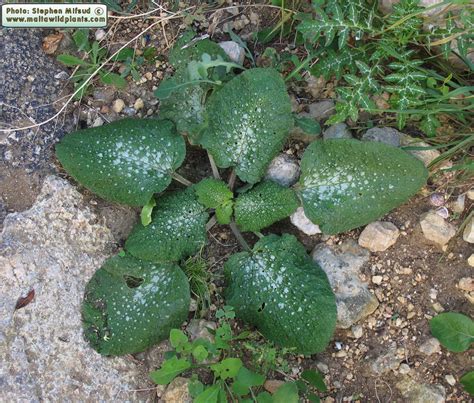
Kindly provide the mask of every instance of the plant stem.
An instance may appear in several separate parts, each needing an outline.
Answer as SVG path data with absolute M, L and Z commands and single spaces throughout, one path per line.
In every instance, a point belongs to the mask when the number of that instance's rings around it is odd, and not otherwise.
M 252 232 L 259 238 L 263 238 L 264 236 L 261 232 L 257 231 Z
M 181 183 L 186 186 L 191 186 L 194 184 L 176 172 L 172 172 L 171 175 L 172 178 L 177 181 Z
M 236 238 L 241 246 L 247 251 L 251 251 L 251 248 L 243 237 L 241 233 L 237 227 L 234 220 L 230 222 L 230 227 Z
M 214 216 L 216 215 L 212 216 L 206 225 L 206 232 L 210 230 L 217 222 L 216 216 Z
M 215 179 L 221 179 L 220 174 L 214 160 L 212 156 L 208 151 L 207 153 L 208 157 L 211 167 L 213 175 Z
M 231 174 L 228 181 L 228 186 L 230 190 L 233 190 L 235 184 L 236 178 L 236 174 L 235 170 L 232 170 Z

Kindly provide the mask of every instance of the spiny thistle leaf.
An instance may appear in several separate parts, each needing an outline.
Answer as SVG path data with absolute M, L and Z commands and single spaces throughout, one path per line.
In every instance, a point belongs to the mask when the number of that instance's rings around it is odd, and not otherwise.
M 91 279 L 86 287 L 82 312 L 85 336 L 95 350 L 104 355 L 121 355 L 141 352 L 167 338 L 171 329 L 179 327 L 187 317 L 190 300 L 190 293 L 187 278 L 176 264 L 156 264 L 139 260 L 129 256 L 116 256 L 107 260 Z
M 298 191 L 302 199 L 305 213 L 310 220 L 321 227 L 322 232 L 328 234 L 340 233 L 372 222 L 406 201 L 425 184 L 428 174 L 422 162 L 400 149 L 377 142 L 362 142 L 350 139 L 338 139 L 314 142 L 306 150 L 301 161 L 301 174 Z
M 237 317 L 254 326 L 266 337 L 277 344 L 286 347 L 295 348 L 298 353 L 313 354 L 324 350 L 332 336 L 336 322 L 336 311 L 335 298 L 325 273 L 307 254 L 303 247 L 293 235 L 284 234 L 283 236 L 269 235 L 259 240 L 254 247 L 252 252 L 243 252 L 232 255 L 225 265 L 225 272 L 229 285 L 226 291 L 226 303 L 234 307 Z
M 205 209 L 197 200 L 192 187 L 184 190 L 163 195 L 160 199 L 157 207 L 153 210 L 151 223 L 145 227 L 141 223 L 137 223 L 125 244 L 126 250 L 135 257 L 145 260 L 157 262 L 170 261 L 177 261 L 198 252 L 206 242 L 206 233 L 205 226 L 209 216 Z
M 272 159 L 279 151 L 287 138 L 293 123 L 290 99 L 286 91 L 284 82 L 277 70 L 256 68 L 244 72 L 231 80 L 220 90 L 211 95 L 206 106 L 207 126 L 202 135 L 201 143 L 213 156 L 217 165 L 222 168 L 233 167 L 241 180 L 252 183 L 258 182 L 264 175 L 268 166 Z
M 236 223 L 242 231 L 259 231 L 264 228 L 291 215 L 297 208 L 299 204 L 296 194 L 293 190 L 282 186 L 272 181 L 264 181 L 259 184 L 247 192 L 238 196 L 235 203 L 235 217 Z
M 184 159 L 186 151 L 183 138 L 176 133 L 174 126 L 170 121 L 147 119 L 123 119 L 103 126 L 81 130 L 67 135 L 56 145 L 56 154 L 63 167 L 73 178 L 92 191 L 105 199 L 134 206 L 143 206 L 150 200 L 153 194 L 163 191 L 171 183 L 171 173 L 181 165 Z

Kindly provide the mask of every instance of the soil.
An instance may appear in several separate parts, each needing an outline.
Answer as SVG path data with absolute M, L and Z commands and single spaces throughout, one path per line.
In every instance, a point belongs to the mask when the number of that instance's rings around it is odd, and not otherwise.
M 329 367 L 325 378 L 329 391 L 321 396 L 329 401 L 404 401 L 396 385 L 404 376 L 397 370 L 387 372 L 379 377 L 372 372 L 371 365 L 374 359 L 386 351 L 394 341 L 403 357 L 400 361 L 411 368 L 409 375 L 419 383 L 440 384 L 446 388 L 447 401 L 470 401 L 469 397 L 458 382 L 452 387 L 444 378 L 450 374 L 457 380 L 472 367 L 469 353 L 449 353 L 446 349 L 427 357 L 419 351 L 420 345 L 430 337 L 428 322 L 439 310 L 461 312 L 474 317 L 474 307 L 457 287 L 460 278 L 472 276 L 472 270 L 466 262 L 473 250 L 472 245 L 464 242 L 458 233 L 445 251 L 425 240 L 419 225 L 420 216 L 431 208 L 428 196 L 438 188 L 434 183 L 406 204 L 393 211 L 382 219 L 392 222 L 402 231 L 397 243 L 386 251 L 372 254 L 369 263 L 364 266 L 361 277 L 370 283 L 370 288 L 380 301 L 379 309 L 359 323 L 363 329 L 362 337 L 355 340 L 351 330 L 337 330 L 332 343 L 324 353 L 311 357 L 287 356 L 291 377 L 308 368 L 315 368 L 323 363 Z M 159 109 L 152 93 L 163 77 L 171 71 L 165 59 L 168 49 L 183 28 L 181 21 L 168 23 L 163 30 L 152 31 L 150 42 L 158 48 L 161 64 L 141 66 L 141 74 L 151 73 L 153 78 L 140 84 L 132 82 L 127 92 L 116 92 L 113 99 L 122 98 L 130 106 L 138 96 L 145 99 L 145 109 L 136 112 L 137 117 L 154 115 Z M 222 268 L 229 255 L 241 250 L 228 226 L 215 225 L 209 232 L 209 243 L 204 251 L 215 288 L 212 298 L 213 304 L 205 319 L 214 320 L 214 313 L 224 302 L 221 295 L 224 282 Z M 213 39 L 229 39 L 219 28 L 225 23 L 232 23 L 246 16 L 250 21 L 250 13 L 256 13 L 260 20 L 259 26 L 248 24 L 237 33 L 248 40 L 250 33 L 269 25 L 278 17 L 279 12 L 259 7 L 240 9 L 236 15 L 226 12 L 219 15 L 207 15 L 206 19 L 192 23 L 200 32 L 205 32 L 210 23 L 217 23 Z M 38 184 L 30 182 L 26 173 L 10 172 L 2 178 L 4 185 L 2 195 L 8 203 L 9 211 L 18 211 L 28 207 L 33 202 Z M 320 242 L 337 244 L 348 238 L 357 240 L 360 230 L 355 230 L 339 236 L 325 237 L 321 235 L 307 236 L 298 231 L 287 219 L 267 229 L 262 233 L 292 233 L 299 239 L 309 252 Z M 196 147 L 188 146 L 188 159 L 178 172 L 194 182 L 211 175 L 206 153 Z M 115 32 L 110 41 L 111 48 L 121 45 L 145 28 L 149 21 L 131 19 L 127 23 L 113 24 L 109 29 Z M 85 123 L 91 110 L 107 122 L 119 117 L 111 112 L 111 103 L 102 104 L 91 97 L 84 99 L 78 116 Z M 304 89 L 304 84 L 298 83 L 294 88 L 299 111 L 307 103 L 317 101 Z M 300 157 L 306 144 L 291 140 L 283 151 Z M 277 38 L 275 43 L 267 45 L 280 49 L 292 49 L 291 45 Z M 322 89 L 322 97 L 334 94 L 332 81 Z M 463 215 L 452 221 L 458 228 L 472 206 L 467 205 Z M 379 286 L 370 282 L 373 275 L 383 275 L 383 281 Z M 285 379 L 280 372 L 270 372 L 269 378 Z M 256 236 L 244 234 L 251 246 L 257 240 Z M 456 195 L 468 189 L 467 185 L 455 189 Z M 260 45 L 255 50 L 257 56 L 265 48 Z M 222 178 L 227 178 L 230 172 L 222 169 Z M 130 213 L 133 222 L 136 212 Z M 249 360 L 248 352 L 241 351 Z M 97 207 L 107 209 L 105 204 Z M 116 229 L 125 233 L 126 229 Z

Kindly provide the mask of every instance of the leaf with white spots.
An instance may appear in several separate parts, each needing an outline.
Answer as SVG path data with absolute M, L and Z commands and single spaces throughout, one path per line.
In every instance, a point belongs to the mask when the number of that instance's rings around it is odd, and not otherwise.
M 170 261 L 176 261 L 198 252 L 206 242 L 206 226 L 209 216 L 205 208 L 197 200 L 192 187 L 187 189 L 166 194 L 158 199 L 158 205 L 153 210 L 151 223 L 147 226 L 137 223 L 125 244 L 126 250 L 135 257 L 145 260 L 157 262 Z
M 291 235 L 285 234 L 281 237 L 274 235 L 266 236 L 258 241 L 251 252 L 243 252 L 232 255 L 225 265 L 225 272 L 229 285 L 226 291 L 226 303 L 234 307 L 237 317 L 256 327 L 265 337 L 282 346 L 295 348 L 298 353 L 313 354 L 324 350 L 332 337 L 336 323 L 336 309 L 335 298 L 325 273 L 307 254 L 303 246 Z
M 298 199 L 295 193 L 292 189 L 284 187 L 272 181 L 264 181 L 259 184 L 247 192 L 238 196 L 235 203 L 235 217 L 236 223 L 242 231 L 259 231 L 264 228 L 291 215 L 296 210 L 299 205 Z
M 124 119 L 100 127 L 85 129 L 66 135 L 56 146 L 56 154 L 63 167 L 73 178 L 93 192 L 108 200 L 135 206 L 143 206 L 150 200 L 153 194 L 163 191 L 171 182 L 171 175 L 183 162 L 186 152 L 184 139 L 176 133 L 174 126 L 170 121 L 146 119 Z
M 293 123 L 290 100 L 283 80 L 277 70 L 256 68 L 244 72 L 231 80 L 221 89 L 211 95 L 206 105 L 207 125 L 202 134 L 201 144 L 212 154 L 217 165 L 222 168 L 233 167 L 241 180 L 251 183 L 256 183 L 263 177 L 272 159 L 280 150 L 287 138 Z
M 351 139 L 336 139 L 312 143 L 306 150 L 301 161 L 301 176 L 297 188 L 301 198 L 306 216 L 314 223 L 320 226 L 323 233 L 335 234 L 359 227 L 376 220 L 408 200 L 412 196 L 426 183 L 428 173 L 422 162 L 400 149 L 377 142 L 362 142 Z
M 233 193 L 229 188 L 226 183 L 221 180 L 216 179 L 212 178 L 205 178 L 195 185 L 194 188 L 199 202 L 208 208 L 216 208 L 221 205 L 233 199 Z
M 179 266 L 170 263 L 158 264 L 147 262 L 128 256 L 116 256 L 107 260 L 104 264 L 94 275 L 86 286 L 82 312 L 85 337 L 96 351 L 104 355 L 121 355 L 141 352 L 167 338 L 171 329 L 180 327 L 187 317 L 190 300 L 190 292 L 187 278 Z

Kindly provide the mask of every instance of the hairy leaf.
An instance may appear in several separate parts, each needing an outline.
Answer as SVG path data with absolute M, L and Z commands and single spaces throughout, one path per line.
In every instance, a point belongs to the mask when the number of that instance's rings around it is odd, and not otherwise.
M 127 251 L 134 256 L 141 259 L 158 262 L 163 261 L 177 261 L 195 253 L 206 243 L 206 233 L 205 226 L 209 216 L 204 207 L 197 201 L 192 187 L 187 189 L 167 194 L 160 198 L 158 205 L 152 213 L 152 222 L 145 227 L 141 223 L 137 223 L 125 244 Z
M 190 300 L 190 293 L 187 278 L 180 268 L 174 264 L 156 264 L 139 260 L 129 256 L 116 256 L 108 260 L 104 264 L 94 275 L 86 286 L 84 301 L 82 309 L 85 336 L 95 350 L 104 355 L 117 355 L 130 354 L 143 351 L 168 337 L 170 329 L 179 327 L 187 317 Z
M 283 81 L 277 70 L 256 68 L 244 72 L 231 80 L 220 90 L 213 93 L 209 99 L 206 110 L 208 127 L 204 130 L 201 143 L 211 153 L 219 167 L 235 167 L 236 172 L 241 180 L 252 183 L 256 183 L 263 177 L 270 162 L 280 149 L 287 138 L 293 123 L 291 112 L 291 104 Z
M 153 194 L 163 191 L 171 181 L 171 173 L 180 166 L 184 159 L 186 150 L 183 138 L 177 134 L 172 123 L 168 121 L 145 119 L 140 120 L 130 119 L 124 119 L 100 127 L 85 129 L 66 135 L 56 146 L 56 154 L 63 167 L 73 178 L 92 191 L 105 199 L 135 206 L 143 206 L 150 200 Z
M 178 359 L 176 356 L 164 361 L 160 369 L 157 370 L 150 373 L 150 377 L 153 382 L 159 385 L 166 385 L 170 383 L 174 378 L 183 372 L 191 367 L 191 363 L 185 359 Z
M 299 204 L 296 194 L 292 189 L 284 187 L 272 181 L 264 181 L 249 191 L 238 196 L 235 203 L 235 217 L 236 223 L 242 231 L 258 231 L 270 225 L 291 215 L 297 208 Z
M 467 316 L 460 313 L 450 312 L 442 313 L 430 320 L 430 326 L 431 332 L 440 342 L 444 347 L 453 352 L 462 352 L 468 350 L 474 342 L 474 321 Z
M 324 234 L 334 234 L 346 231 L 372 222 L 406 201 L 425 184 L 428 174 L 423 164 L 418 160 L 404 151 L 378 142 L 362 142 L 350 139 L 338 139 L 314 142 L 306 150 L 301 161 L 301 175 L 298 187 L 306 216 L 320 227 Z
M 228 187 L 226 183 L 221 180 L 216 179 L 212 178 L 207 178 L 202 180 L 194 186 L 195 191 L 199 202 L 208 208 L 216 208 L 221 205 L 233 198 L 233 193 Z
M 324 350 L 332 336 L 336 321 L 336 311 L 335 298 L 325 274 L 320 268 L 307 254 L 304 248 L 294 236 L 286 234 L 280 237 L 274 235 L 266 236 L 258 241 L 251 252 L 243 252 L 232 255 L 225 265 L 225 272 L 229 285 L 226 291 L 226 302 L 234 307 L 237 316 L 249 323 L 256 326 L 263 335 L 275 343 L 287 347 L 294 347 L 299 353 L 312 354 Z

